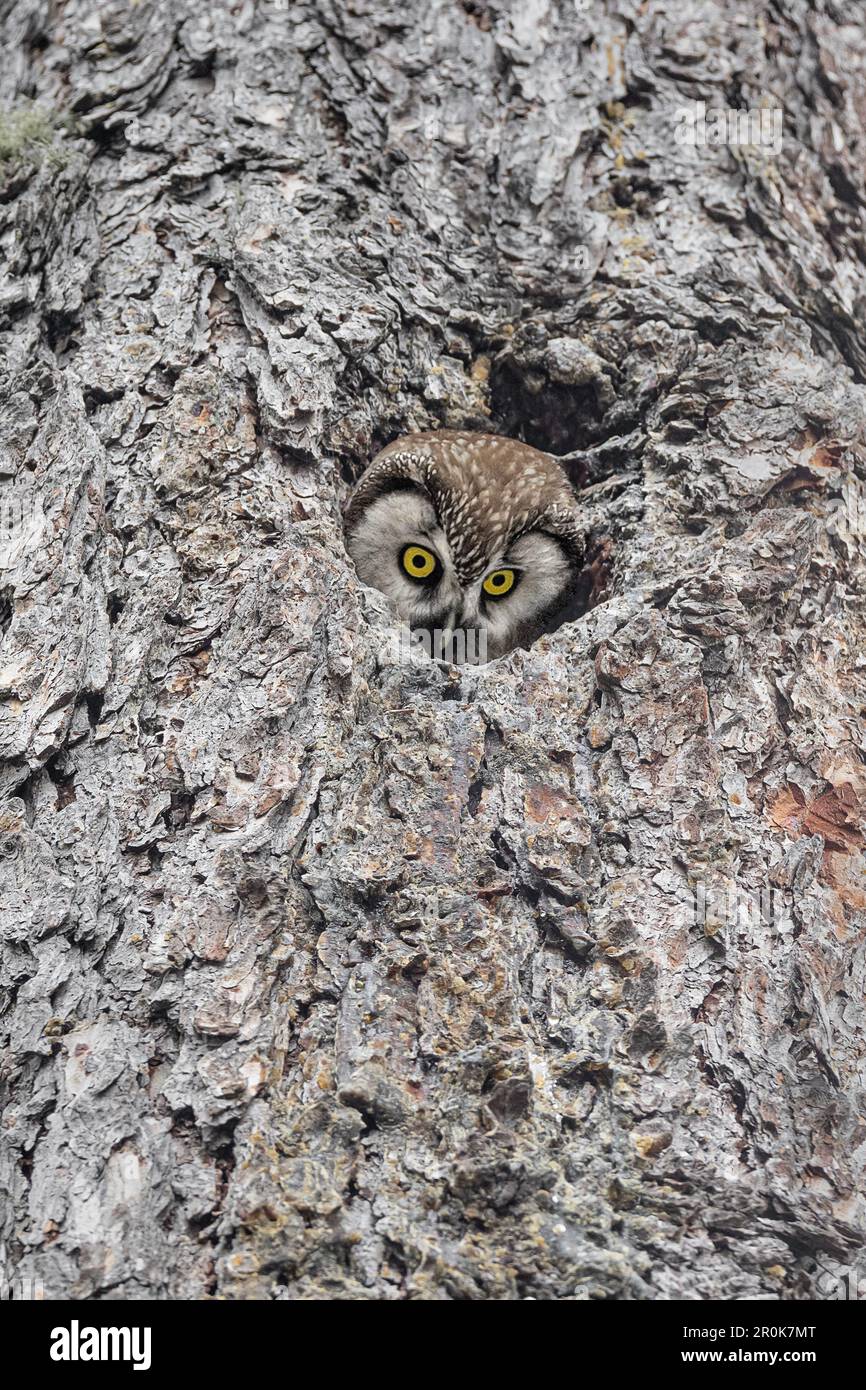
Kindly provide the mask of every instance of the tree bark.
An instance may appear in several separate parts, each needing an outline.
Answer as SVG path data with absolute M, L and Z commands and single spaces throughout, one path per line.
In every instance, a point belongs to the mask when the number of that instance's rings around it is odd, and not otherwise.
M 0 133 L 2 625 L 0 660 L 4 1278 L 42 1281 L 46 1298 L 622 1300 L 827 1297 L 858 1260 L 864 1232 L 864 548 L 866 27 L 858 10 L 825 0 L 671 5 L 635 0 L 317 0 L 317 4 L 6 1 Z M 443 426 L 509 433 L 562 456 L 587 505 L 586 613 L 530 649 L 477 668 L 399 659 L 384 601 L 358 585 L 341 543 L 340 509 L 349 483 L 380 446 L 407 430 Z M 782 147 L 681 144 L 682 108 L 782 111 Z

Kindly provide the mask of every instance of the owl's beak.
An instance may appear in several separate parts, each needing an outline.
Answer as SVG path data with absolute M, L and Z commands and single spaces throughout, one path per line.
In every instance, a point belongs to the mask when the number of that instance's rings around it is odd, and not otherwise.
M 440 645 L 440 654 L 444 657 L 445 653 L 450 651 L 458 618 L 458 613 L 455 608 L 449 611 L 442 633 Z
M 479 657 L 466 653 L 475 653 L 478 649 L 479 614 L 477 608 L 469 598 L 449 609 L 442 619 L 443 626 L 439 631 L 438 656 L 442 659 L 463 664 L 466 660 L 477 661 Z

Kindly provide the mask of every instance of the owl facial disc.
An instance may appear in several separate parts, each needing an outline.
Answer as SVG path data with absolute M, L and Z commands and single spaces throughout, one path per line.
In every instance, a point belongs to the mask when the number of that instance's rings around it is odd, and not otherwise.
M 567 600 L 579 570 L 582 538 L 576 498 L 557 459 L 506 437 L 455 431 L 440 431 L 405 436 L 386 447 L 371 463 L 352 492 L 345 514 L 346 542 L 361 581 L 384 592 L 401 618 L 414 629 L 480 629 L 485 633 L 488 660 L 549 630 L 552 616 Z

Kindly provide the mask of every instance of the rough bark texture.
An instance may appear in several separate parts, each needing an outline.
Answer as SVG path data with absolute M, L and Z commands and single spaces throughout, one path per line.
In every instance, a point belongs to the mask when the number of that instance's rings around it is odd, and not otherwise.
M 864 548 L 866 36 L 860 8 L 830 1 L 318 0 L 317 4 L 5 0 L 0 135 L 3 570 L 0 666 L 4 1274 L 42 1279 L 47 1298 L 555 1299 L 811 1298 L 824 1275 L 856 1264 L 864 1230 Z M 340 509 L 348 483 L 378 447 L 411 427 L 493 428 L 565 455 L 588 504 L 587 614 L 533 648 L 477 669 L 397 660 L 380 596 L 359 588 L 341 546 Z M 750 108 L 764 99 L 784 109 L 784 148 L 690 148 L 673 138 L 683 104 Z

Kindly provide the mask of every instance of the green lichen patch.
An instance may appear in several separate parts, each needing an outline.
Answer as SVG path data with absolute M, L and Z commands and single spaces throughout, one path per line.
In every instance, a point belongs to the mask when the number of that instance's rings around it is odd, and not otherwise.
M 0 164 L 21 160 L 27 160 L 37 163 L 48 162 L 54 165 L 62 165 L 65 161 L 65 151 L 55 143 L 58 122 L 55 114 L 38 107 L 29 105 L 8 109 L 0 109 Z

